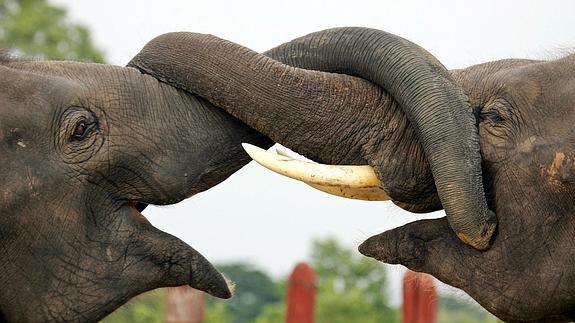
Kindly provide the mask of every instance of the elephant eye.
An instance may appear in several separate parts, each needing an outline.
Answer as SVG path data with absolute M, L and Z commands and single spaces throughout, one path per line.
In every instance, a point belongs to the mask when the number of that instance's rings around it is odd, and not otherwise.
M 493 110 L 489 110 L 485 112 L 481 112 L 479 115 L 480 121 L 489 121 L 496 124 L 499 123 L 503 122 L 504 120 L 500 114 L 497 111 Z
M 93 127 L 95 123 L 88 123 L 87 121 L 83 120 L 77 123 L 72 134 L 72 139 L 79 141 L 82 140 L 86 138 L 89 132 Z
M 88 109 L 80 106 L 71 106 L 62 112 L 59 128 L 56 134 L 57 146 L 67 163 L 75 164 L 84 162 L 91 158 L 101 147 L 105 139 L 104 133 L 102 131 L 102 122 L 104 114 L 100 111 L 99 116 L 92 109 Z

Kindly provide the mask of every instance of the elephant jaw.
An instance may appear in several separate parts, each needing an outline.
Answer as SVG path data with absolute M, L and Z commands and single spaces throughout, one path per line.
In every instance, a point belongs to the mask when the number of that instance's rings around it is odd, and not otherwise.
M 182 242 L 178 241 L 178 243 L 174 243 L 170 247 L 177 250 L 177 254 L 186 254 L 189 259 L 185 260 L 185 266 L 189 265 L 189 273 L 187 278 L 184 278 L 186 284 L 195 289 L 203 291 L 215 297 L 226 299 L 230 298 L 233 294 L 235 289 L 235 283 L 218 271 L 206 258 L 193 248 Z M 127 212 L 134 220 L 145 226 L 154 227 L 141 212 L 148 206 L 148 204 L 131 200 L 126 206 Z M 170 235 L 160 231 L 162 238 Z
M 271 153 L 267 151 L 247 143 L 241 144 L 250 157 L 261 165 L 279 174 L 305 183 L 321 191 L 334 195 L 346 198 L 373 201 L 386 201 L 391 199 L 381 188 L 381 184 L 372 167 L 367 165 L 358 166 L 342 165 L 326 165 L 307 160 L 299 160 L 294 158 L 287 153 L 277 150 L 278 154 Z

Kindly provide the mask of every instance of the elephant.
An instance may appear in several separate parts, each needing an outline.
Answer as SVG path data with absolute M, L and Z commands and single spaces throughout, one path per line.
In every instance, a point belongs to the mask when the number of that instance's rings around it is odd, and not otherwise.
M 418 46 L 381 31 L 362 28 L 335 28 L 302 37 L 264 53 L 269 58 L 212 36 L 187 33 L 170 33 L 152 40 L 129 64 L 177 88 L 200 95 L 275 141 L 321 163 L 372 166 L 386 194 L 400 207 L 414 212 L 430 212 L 442 207 L 446 209 L 447 218 L 417 221 L 370 238 L 358 247 L 361 253 L 387 263 L 404 265 L 410 269 L 429 273 L 446 283 L 464 290 L 490 312 L 507 321 L 571 320 L 575 318 L 575 276 L 571 238 L 575 232 L 573 197 L 575 192 L 575 113 L 575 54 L 549 61 L 510 59 L 491 62 L 449 72 L 427 52 Z M 420 128 L 437 126 L 435 139 Z M 457 187 L 454 197 L 443 191 L 442 185 Z M 432 149 L 448 153 L 434 162 Z M 446 164 L 454 167 L 442 173 L 435 168 Z M 419 107 L 432 115 L 418 119 Z M 480 232 L 472 242 L 466 232 Z M 248 82 L 239 76 L 258 75 Z M 350 76 L 358 76 L 373 83 L 354 80 Z M 484 245 L 477 243 L 482 237 L 490 240 Z M 452 159 L 466 162 L 457 167 Z M 451 214 L 447 206 L 457 204 Z M 490 231 L 497 221 L 497 227 L 492 236 Z M 491 209 L 498 217 L 492 222 Z M 463 144 L 458 147 L 449 136 Z M 467 183 L 472 189 L 463 189 Z
M 370 238 L 358 248 L 365 255 L 428 273 L 467 292 L 488 310 L 506 321 L 574 319 L 572 254 L 569 245 L 574 229 L 572 220 L 574 133 L 571 129 L 574 87 L 570 74 L 575 66 L 575 55 L 553 61 L 503 60 L 449 72 L 424 49 L 402 38 L 380 31 L 362 28 L 337 28 L 304 36 L 261 55 L 216 37 L 191 33 L 169 33 L 152 40 L 126 67 L 72 62 L 34 61 L 3 55 L 0 64 L 3 75 L 0 94 L 0 215 L 1 266 L 0 321 L 97 321 L 135 295 L 154 288 L 187 284 L 221 298 L 231 297 L 231 285 L 202 255 L 180 240 L 153 227 L 140 212 L 148 205 L 171 205 L 220 183 L 250 160 L 239 144 L 244 142 L 267 148 L 277 141 L 313 159 L 330 164 L 372 165 L 385 193 L 400 207 L 419 213 L 446 208 L 447 219 L 417 221 Z
M 239 143 L 246 141 L 265 146 L 270 140 L 202 99 L 163 83 L 132 68 L 74 62 L 40 61 L 15 58 L 4 53 L 1 60 L 0 101 L 0 256 L 0 321 L 19 322 L 72 321 L 97 321 L 136 295 L 157 287 L 187 285 L 222 298 L 230 298 L 232 286 L 202 255 L 179 239 L 155 228 L 139 213 L 149 204 L 165 205 L 175 203 L 217 184 L 249 161 Z M 216 153 L 221 148 L 226 154 Z

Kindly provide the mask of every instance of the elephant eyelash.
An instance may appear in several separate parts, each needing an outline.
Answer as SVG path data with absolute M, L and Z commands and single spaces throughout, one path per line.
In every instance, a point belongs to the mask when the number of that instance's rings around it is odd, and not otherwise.
M 483 111 L 479 113 L 479 116 L 480 122 L 487 121 L 492 122 L 490 123 L 498 124 L 504 122 L 505 120 L 497 111 L 493 110 L 489 110 L 484 112 Z
M 514 115 L 510 108 L 514 105 L 507 100 L 503 98 L 497 98 L 489 103 L 482 109 L 478 112 L 479 122 L 487 121 L 494 127 L 504 126 L 506 123 L 509 127 L 509 121 L 514 121 Z
M 72 141 L 81 141 L 87 138 L 89 134 L 93 131 L 97 124 L 96 122 L 88 122 L 84 120 L 77 123 L 71 136 Z
M 67 164 L 77 164 L 82 163 L 93 157 L 101 147 L 105 139 L 101 132 L 102 128 L 102 122 L 98 115 L 90 109 L 79 106 L 72 106 L 62 112 L 61 121 L 55 144 Z

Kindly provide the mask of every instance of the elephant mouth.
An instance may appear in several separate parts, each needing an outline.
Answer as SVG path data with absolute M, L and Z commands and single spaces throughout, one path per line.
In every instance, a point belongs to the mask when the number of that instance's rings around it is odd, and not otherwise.
M 141 212 L 145 209 L 146 209 L 149 204 L 133 200 L 131 200 L 126 205 L 130 211 L 129 213 L 131 217 L 132 217 L 137 221 L 141 223 L 145 223 L 151 225 L 149 221 L 147 219 Z
M 138 202 L 134 201 L 132 206 L 140 213 L 146 209 L 148 205 L 147 203 Z

